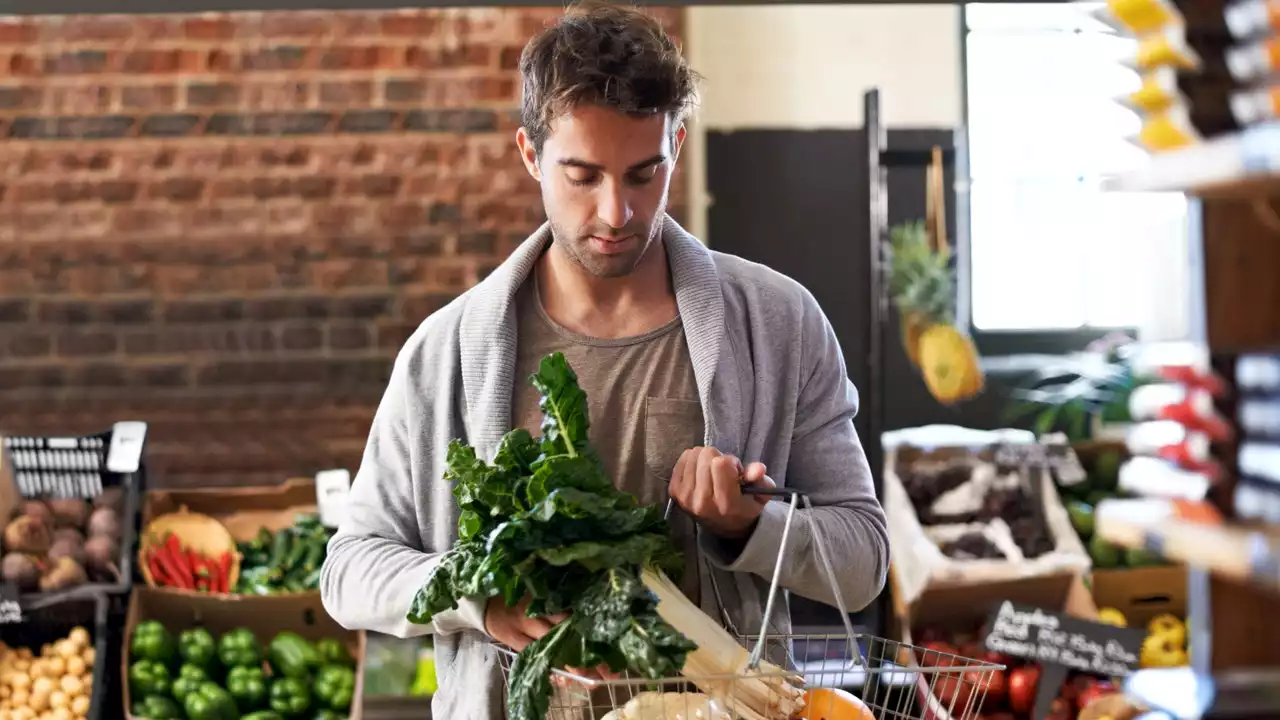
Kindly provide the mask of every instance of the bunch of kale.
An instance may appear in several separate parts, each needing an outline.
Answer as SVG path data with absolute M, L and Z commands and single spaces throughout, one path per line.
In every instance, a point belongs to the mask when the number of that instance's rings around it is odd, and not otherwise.
M 628 670 L 655 679 L 678 672 L 695 645 L 659 617 L 656 599 L 640 580 L 640 572 L 651 566 L 677 577 L 683 563 L 659 506 L 640 506 L 635 497 L 615 489 L 588 440 L 589 421 L 586 396 L 562 353 L 546 356 L 531 381 L 541 395 L 541 439 L 520 428 L 505 435 L 492 465 L 478 458 L 475 449 L 455 440 L 448 449 L 446 479 L 455 483 L 454 492 L 460 510 L 459 537 L 416 597 L 407 617 L 412 623 L 427 624 L 436 613 L 456 608 L 459 598 L 487 599 L 498 596 L 510 607 L 527 597 L 530 618 L 570 611 L 569 618 L 520 652 L 509 673 L 507 703 L 510 720 L 543 720 L 550 706 L 550 670 L 566 666 L 589 668 L 605 664 L 616 673 Z

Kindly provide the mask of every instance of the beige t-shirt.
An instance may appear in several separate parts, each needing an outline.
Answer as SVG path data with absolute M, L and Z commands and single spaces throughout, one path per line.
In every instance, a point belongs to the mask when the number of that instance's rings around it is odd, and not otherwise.
M 543 357 L 559 350 L 574 370 L 589 401 L 590 440 L 618 488 L 636 496 L 642 504 L 667 504 L 667 488 L 674 466 L 683 450 L 704 444 L 704 421 L 683 326 L 679 318 L 640 336 L 618 339 L 596 339 L 561 328 L 546 314 L 538 296 L 536 280 L 532 275 L 517 296 L 518 342 L 513 408 L 513 422 L 539 436 L 542 417 L 537 392 L 528 382 Z M 699 601 L 697 546 L 692 519 L 675 507 L 670 516 L 673 535 L 685 555 L 685 571 L 679 586 L 695 603 Z

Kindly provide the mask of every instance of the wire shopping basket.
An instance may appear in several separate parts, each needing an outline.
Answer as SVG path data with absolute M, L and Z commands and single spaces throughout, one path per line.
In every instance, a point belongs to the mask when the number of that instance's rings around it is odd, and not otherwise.
M 606 679 L 582 676 L 562 669 L 552 670 L 555 691 L 546 720 L 974 720 L 979 717 L 988 688 L 1003 666 L 856 632 L 839 588 L 826 544 L 818 527 L 813 528 L 814 547 L 842 618 L 845 633 L 812 634 L 774 632 L 769 623 L 778 594 L 780 577 L 796 509 L 813 509 L 807 494 L 788 488 L 744 487 L 746 493 L 790 499 L 779 555 L 775 562 L 759 634 L 739 633 L 726 609 L 713 573 L 711 586 L 726 629 L 737 639 L 742 649 L 741 672 L 721 675 L 684 675 L 654 679 L 632 674 Z M 507 682 L 516 653 L 499 647 L 503 677 Z

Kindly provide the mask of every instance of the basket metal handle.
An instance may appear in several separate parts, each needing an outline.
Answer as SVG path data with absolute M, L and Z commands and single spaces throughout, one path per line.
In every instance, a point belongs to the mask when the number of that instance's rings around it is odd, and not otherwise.
M 780 585 L 781 572 L 797 508 L 803 502 L 805 510 L 813 511 L 813 504 L 807 493 L 793 488 L 748 484 L 744 484 L 741 489 L 744 495 L 788 498 L 788 508 L 779 549 L 771 579 L 759 633 L 749 657 L 748 668 L 752 670 L 757 669 L 763 657 L 770 621 Z M 857 667 L 865 667 L 866 663 L 839 586 L 822 531 L 815 525 L 811 529 L 815 547 L 835 600 Z M 715 572 L 708 572 L 715 599 L 727 626 L 735 634 L 741 634 L 726 609 Z M 669 498 L 666 513 L 669 517 L 675 502 Z

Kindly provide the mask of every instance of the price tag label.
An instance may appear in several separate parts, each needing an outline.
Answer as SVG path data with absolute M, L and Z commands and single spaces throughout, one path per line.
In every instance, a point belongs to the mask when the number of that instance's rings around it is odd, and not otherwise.
M 19 596 L 18 588 L 11 583 L 0 583 L 0 624 L 17 624 L 22 622 L 23 618 L 22 610 L 18 600 Z
M 337 469 L 318 472 L 315 477 L 318 510 L 321 522 L 327 527 L 336 528 L 345 517 L 347 508 L 347 503 L 351 482 L 350 471 L 343 469 Z
M 113 427 L 112 434 L 106 460 L 106 469 L 111 472 L 121 474 L 137 472 L 141 464 L 142 454 L 147 432 L 146 422 L 129 421 L 116 423 Z

